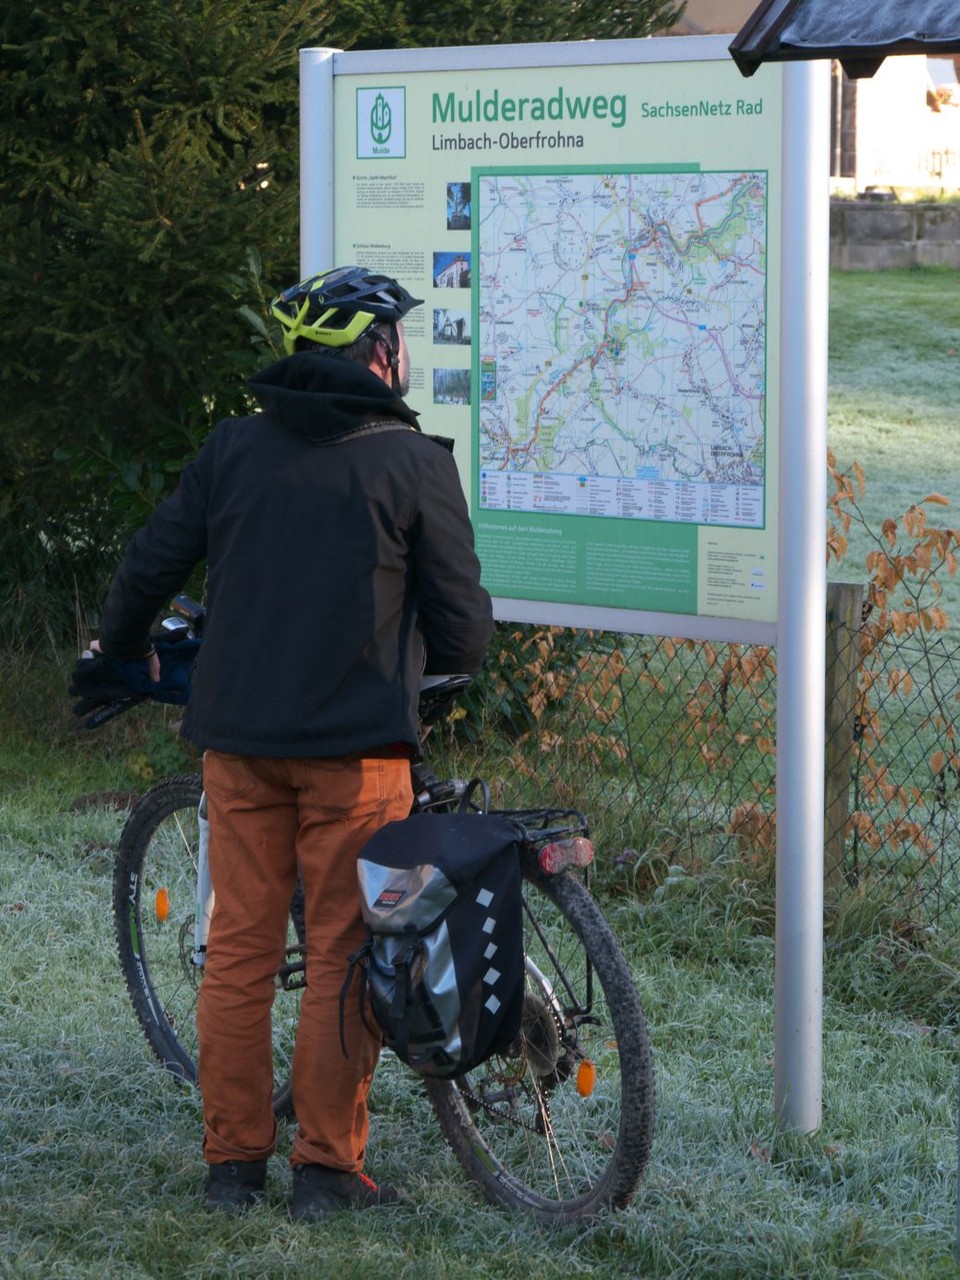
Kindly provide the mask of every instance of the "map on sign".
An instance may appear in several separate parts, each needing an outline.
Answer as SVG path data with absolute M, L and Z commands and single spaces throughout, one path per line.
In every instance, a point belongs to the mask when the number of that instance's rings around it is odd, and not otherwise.
M 758 528 L 764 526 L 767 193 L 766 172 L 629 172 L 517 173 L 500 171 L 475 174 L 479 308 L 479 504 L 482 509 L 633 518 Z

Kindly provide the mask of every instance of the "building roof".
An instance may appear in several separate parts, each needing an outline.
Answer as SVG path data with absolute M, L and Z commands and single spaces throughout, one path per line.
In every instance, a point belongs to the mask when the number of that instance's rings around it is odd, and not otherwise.
M 873 75 L 887 54 L 960 53 L 960 6 L 937 0 L 913 0 L 907 5 L 901 0 L 763 0 L 730 45 L 730 52 L 744 76 L 752 75 L 761 62 L 837 58 L 852 78 Z
M 686 0 L 681 14 L 665 34 L 676 35 L 697 35 L 731 33 L 739 29 L 756 7 L 757 0 Z

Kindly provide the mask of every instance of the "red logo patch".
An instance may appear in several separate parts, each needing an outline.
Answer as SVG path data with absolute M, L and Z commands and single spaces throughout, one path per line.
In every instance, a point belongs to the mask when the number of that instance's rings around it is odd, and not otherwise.
M 397 906 L 406 895 L 406 890 L 400 889 L 393 889 L 387 888 L 382 891 L 374 904 L 374 908 L 392 908 Z

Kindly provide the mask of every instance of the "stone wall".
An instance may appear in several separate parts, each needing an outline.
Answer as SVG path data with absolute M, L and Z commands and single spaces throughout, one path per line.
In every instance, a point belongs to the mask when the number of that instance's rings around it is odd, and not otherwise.
M 832 200 L 830 215 L 830 266 L 838 270 L 871 270 L 939 265 L 960 268 L 960 206 L 932 203 L 902 204 L 891 202 Z

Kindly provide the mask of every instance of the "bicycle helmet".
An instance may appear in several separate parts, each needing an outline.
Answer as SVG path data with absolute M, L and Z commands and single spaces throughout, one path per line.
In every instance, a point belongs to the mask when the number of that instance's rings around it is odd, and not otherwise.
M 285 290 L 271 303 L 271 312 L 284 329 L 283 343 L 286 354 L 293 354 L 297 338 L 304 338 L 324 346 L 341 347 L 351 345 L 372 325 L 380 319 L 395 325 L 410 310 L 422 303 L 393 279 L 358 266 L 348 266 L 334 269 L 309 278 Z

